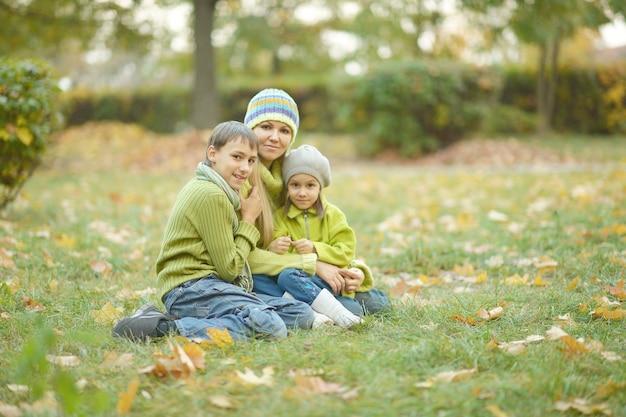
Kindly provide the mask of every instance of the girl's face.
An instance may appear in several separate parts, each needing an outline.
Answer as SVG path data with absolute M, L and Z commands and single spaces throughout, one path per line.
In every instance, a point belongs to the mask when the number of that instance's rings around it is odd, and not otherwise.
M 306 210 L 311 208 L 315 203 L 319 197 L 321 191 L 321 187 L 318 181 L 312 176 L 308 174 L 295 174 L 289 180 L 287 186 L 288 196 L 292 204 L 301 210 Z
M 257 150 L 249 144 L 250 143 L 242 138 L 238 138 L 227 143 L 218 150 L 213 146 L 208 147 L 207 154 L 208 158 L 211 162 L 212 168 L 224 178 L 231 188 L 238 191 L 251 173 L 255 163 L 257 162 Z
M 291 129 L 287 124 L 277 121 L 264 121 L 252 129 L 259 140 L 259 160 L 268 168 L 274 160 L 285 154 L 292 139 L 292 133 Z

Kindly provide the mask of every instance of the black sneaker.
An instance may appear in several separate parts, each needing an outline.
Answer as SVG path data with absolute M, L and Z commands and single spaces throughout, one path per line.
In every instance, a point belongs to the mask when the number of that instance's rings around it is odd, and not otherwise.
M 170 316 L 162 312 L 153 304 L 145 304 L 134 312 L 132 316 L 123 318 L 115 325 L 112 331 L 112 337 L 127 338 L 133 341 L 144 341 L 150 338 L 162 337 L 163 333 L 158 331 L 157 327 L 162 320 L 170 320 Z

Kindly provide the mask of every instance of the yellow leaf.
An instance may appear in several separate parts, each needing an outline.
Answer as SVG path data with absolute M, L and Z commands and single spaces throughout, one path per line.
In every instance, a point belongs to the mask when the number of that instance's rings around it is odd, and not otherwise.
M 10 134 L 7 130 L 3 128 L 4 129 L 0 129 L 0 139 L 5 140 L 3 141 L 8 141 L 10 138 Z
M 192 343 L 187 344 L 182 347 L 184 351 L 190 359 L 196 369 L 204 369 L 205 363 L 205 353 L 203 349 L 199 345 Z
M 535 278 L 533 284 L 535 286 L 541 287 L 544 286 L 548 285 L 550 283 L 547 281 L 543 280 L 542 276 L 539 273 Z
M 224 395 L 213 395 L 209 397 L 209 401 L 215 406 L 220 408 L 229 409 L 235 408 L 230 398 Z
M 486 271 L 482 271 L 476 278 L 476 283 L 482 283 L 488 280 L 488 274 Z
M 273 379 L 274 370 L 270 367 L 265 367 L 262 372 L 262 376 L 258 377 L 250 369 L 246 368 L 244 372 L 241 372 L 237 370 L 235 371 L 238 378 L 240 380 L 244 383 L 250 385 L 261 385 L 272 386 L 274 382 Z
M 555 410 L 564 412 L 570 410 L 575 410 L 583 414 L 588 415 L 602 413 L 608 416 L 612 415 L 611 411 L 606 403 L 596 404 L 591 404 L 588 400 L 579 398 L 574 398 L 567 401 L 557 401 L 555 404 Z
M 499 306 L 491 310 L 487 311 L 483 308 L 482 308 L 477 311 L 477 315 L 481 318 L 488 321 L 501 317 L 503 314 L 503 307 Z
M 573 279 L 567 287 L 567 291 L 573 291 L 578 285 L 579 281 L 579 277 L 578 276 Z
M 453 315 L 452 318 L 453 319 L 461 322 L 471 326 L 479 326 L 484 325 L 484 322 L 479 322 L 475 319 L 471 317 L 465 317 L 458 315 Z
M 208 336 L 210 337 L 212 342 L 214 342 L 217 347 L 223 350 L 227 350 L 233 345 L 234 341 L 231 336 L 227 329 L 222 330 L 213 328 L 208 328 L 207 331 Z
M 318 376 L 308 376 L 298 372 L 294 375 L 295 383 L 295 387 L 286 389 L 286 394 L 294 398 L 310 397 L 318 395 L 335 394 L 339 395 L 342 399 L 353 399 L 357 394 L 356 390 L 352 390 L 339 384 L 327 382 Z
M 69 235 L 62 234 L 62 235 L 56 238 L 55 240 L 57 244 L 61 247 L 65 248 L 70 249 L 74 248 L 76 245 L 76 238 L 68 236 Z
M 34 138 L 34 137 L 31 131 L 26 127 L 18 127 L 16 130 L 16 134 L 18 138 L 19 138 L 21 142 L 28 146 L 30 145 Z
M 57 292 L 58 288 L 58 281 L 55 279 L 54 279 L 50 281 L 49 286 L 51 292 L 53 293 Z
M 139 384 L 139 380 L 137 376 L 129 383 L 126 391 L 120 393 L 116 409 L 119 414 L 123 415 L 127 414 L 130 410 L 135 399 Z
M 605 286 L 605 290 L 606 289 L 614 296 L 620 299 L 621 300 L 626 299 L 626 292 L 624 288 L 624 284 L 625 284 L 623 277 L 614 287 L 609 286 Z
M 539 271 L 540 274 L 543 273 L 551 272 L 552 271 L 558 266 L 558 262 L 553 260 L 548 257 L 544 256 L 541 256 L 539 262 L 535 263 L 535 267 L 537 267 Z
M 445 383 L 456 382 L 468 379 L 477 371 L 477 368 L 472 368 L 470 369 L 464 369 L 457 371 L 450 371 L 442 372 L 438 374 L 433 377 L 433 381 Z
M 592 317 L 595 319 L 601 318 L 611 320 L 620 320 L 626 317 L 626 310 L 619 308 L 612 309 L 605 307 L 600 307 L 591 312 Z
M 508 414 L 501 410 L 500 407 L 496 404 L 488 404 L 485 408 L 495 417 L 508 417 Z
M 100 310 L 91 310 L 91 315 L 95 318 L 95 322 L 99 324 L 105 325 L 109 325 L 118 320 L 122 317 L 123 311 L 123 307 L 119 307 L 115 308 L 109 302 L 105 302 L 105 303 Z
M 132 361 L 133 357 L 133 353 L 126 353 L 119 355 L 114 351 L 110 352 L 106 353 L 103 362 L 99 366 L 99 368 L 106 369 L 124 368 L 128 367 L 134 363 Z
M 22 296 L 22 302 L 26 310 L 32 312 L 36 312 L 43 311 L 47 308 L 46 307 L 42 305 L 37 301 L 32 299 L 32 298 L 24 296 L 23 298 Z

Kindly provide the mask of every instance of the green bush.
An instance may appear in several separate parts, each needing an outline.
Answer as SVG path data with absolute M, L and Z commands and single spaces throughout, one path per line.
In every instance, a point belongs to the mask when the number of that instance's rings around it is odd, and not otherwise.
M 490 107 L 485 113 L 480 130 L 484 134 L 488 135 L 499 134 L 510 134 L 531 133 L 536 131 L 537 127 L 537 117 L 535 113 L 531 113 L 515 107 L 506 105 L 496 105 Z
M 366 139 L 359 142 L 359 153 L 366 156 L 372 156 L 384 151 L 390 151 L 406 157 L 412 157 L 451 144 L 479 127 L 484 109 L 491 101 L 500 84 L 499 75 L 492 71 L 452 62 L 430 61 L 411 61 L 411 62 L 387 64 L 375 69 L 369 74 L 355 81 L 351 94 L 353 98 L 343 97 L 348 106 L 341 113 L 347 130 L 365 131 Z
M 15 199 L 24 183 L 32 174 L 41 161 L 49 134 L 59 122 L 55 117 L 55 98 L 59 90 L 51 76 L 49 68 L 42 62 L 31 60 L 24 61 L 2 60 L 0 66 L 0 210 Z

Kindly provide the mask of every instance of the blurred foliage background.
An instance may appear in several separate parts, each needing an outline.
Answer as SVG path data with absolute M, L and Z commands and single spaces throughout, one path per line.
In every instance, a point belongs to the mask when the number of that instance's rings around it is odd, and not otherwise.
M 598 30 L 611 22 L 624 22 L 626 0 L 452 0 L 437 2 L 429 0 L 317 0 L 313 1 L 283 0 L 146 0 L 95 2 L 84 0 L 0 0 L 0 59 L 38 59 L 49 65 L 62 90 L 56 108 L 66 126 L 80 125 L 91 121 L 112 120 L 138 124 L 161 134 L 208 129 L 225 119 L 242 120 L 249 98 L 264 87 L 285 88 L 300 105 L 303 131 L 358 135 L 359 155 L 370 157 L 384 150 L 409 158 L 440 149 L 471 135 L 495 136 L 539 131 L 602 135 L 626 133 L 626 47 L 607 48 Z

